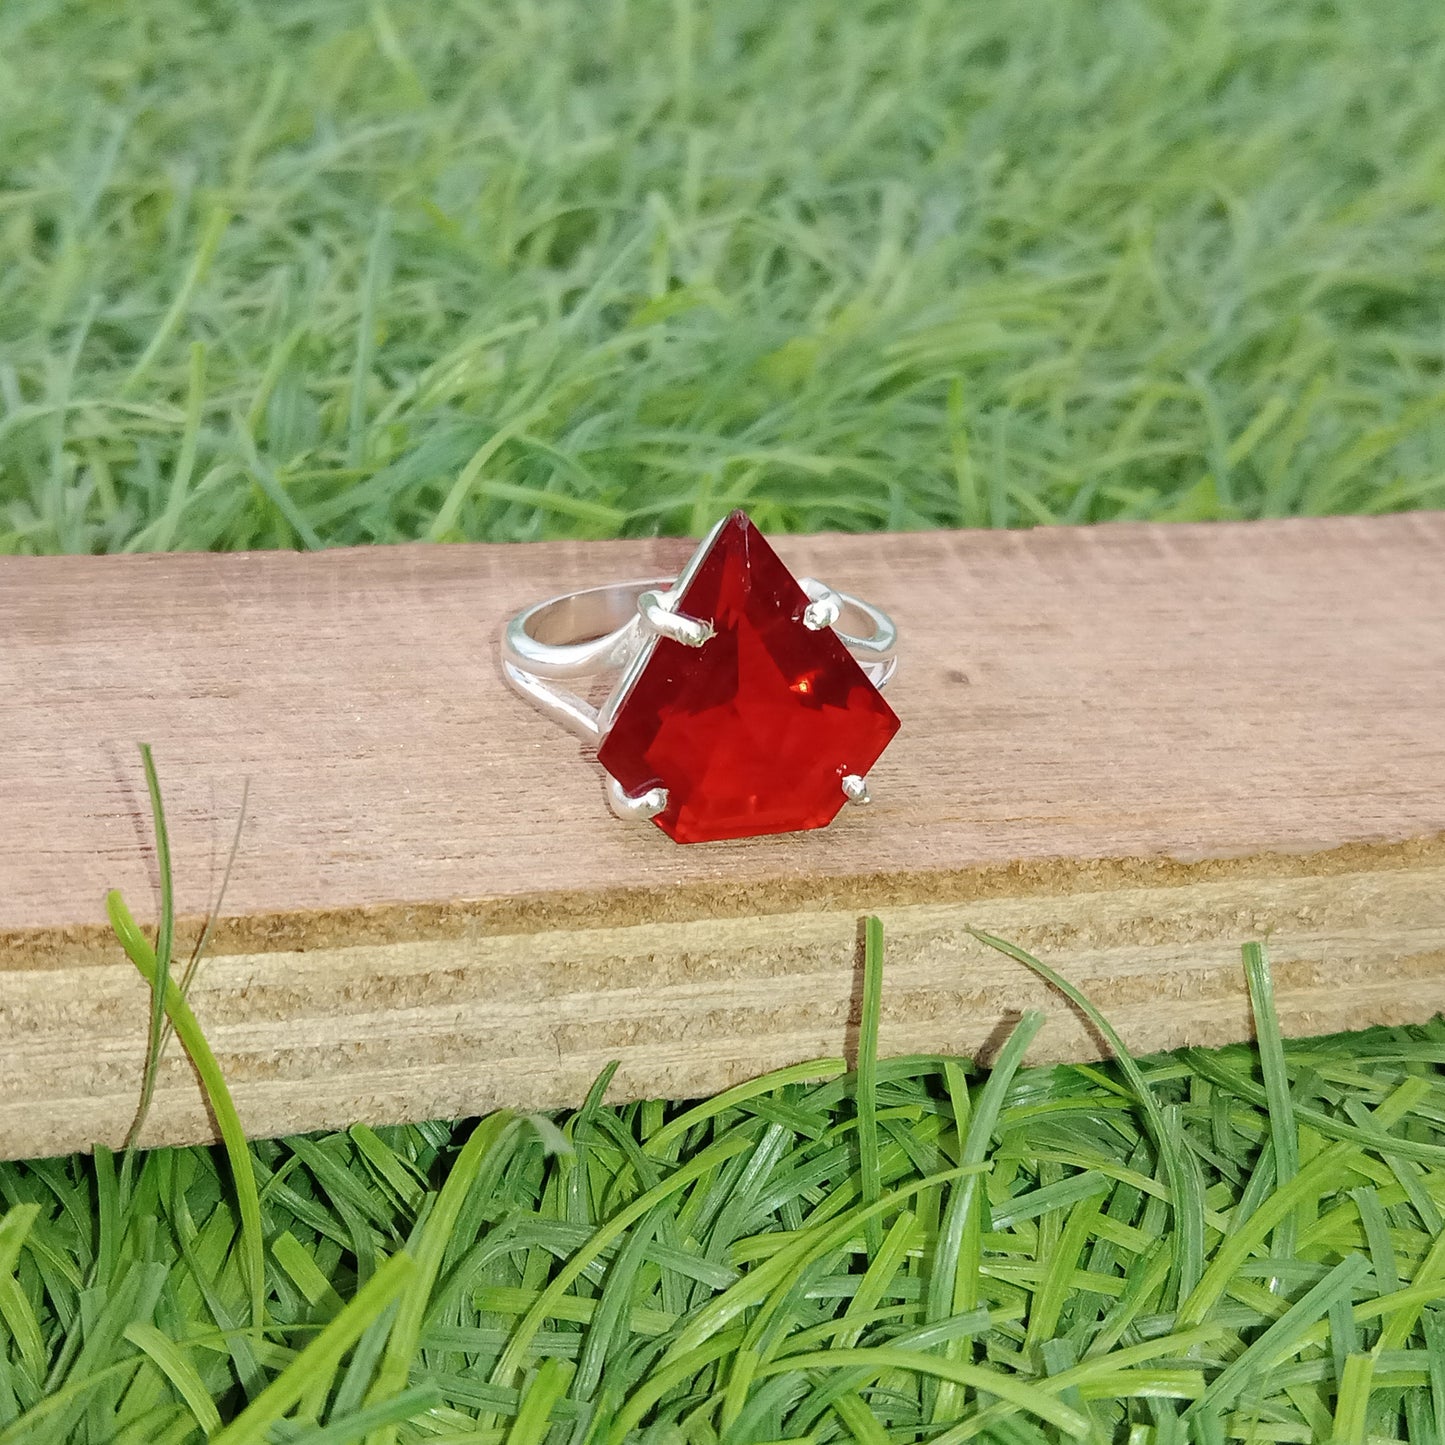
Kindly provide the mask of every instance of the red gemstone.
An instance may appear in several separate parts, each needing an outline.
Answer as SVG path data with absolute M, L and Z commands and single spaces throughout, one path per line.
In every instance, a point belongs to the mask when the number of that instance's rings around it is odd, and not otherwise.
M 678 600 L 680 614 L 712 623 L 716 635 L 697 649 L 662 637 L 624 699 L 598 752 L 599 761 L 631 796 L 661 784 L 668 790 L 669 806 L 655 821 L 677 842 L 691 843 L 825 827 L 846 802 L 841 780 L 848 774 L 865 775 L 900 727 L 896 716 L 832 629 L 809 630 L 801 619 L 810 599 L 746 515 L 740 511 L 727 518 Z

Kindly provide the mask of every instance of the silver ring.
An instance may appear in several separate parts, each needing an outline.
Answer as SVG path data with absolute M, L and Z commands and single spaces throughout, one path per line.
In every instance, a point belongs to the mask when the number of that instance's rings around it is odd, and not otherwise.
M 600 751 L 613 812 L 628 820 L 653 820 L 680 842 L 744 836 L 749 797 L 758 832 L 793 831 L 773 824 L 804 816 L 803 827 L 821 826 L 846 802 L 869 802 L 864 775 L 899 724 L 878 694 L 897 670 L 897 628 L 883 610 L 814 579 L 793 577 L 743 512 L 735 512 L 715 525 L 678 577 L 608 584 L 565 594 L 531 605 L 504 625 L 500 661 L 506 682 L 539 711 Z M 798 754 L 806 779 L 785 786 L 820 788 L 832 757 L 810 753 L 810 745 L 839 752 L 833 812 L 816 799 L 789 812 L 785 800 L 747 792 L 775 772 L 772 747 Z M 727 693 L 731 700 L 711 705 L 690 742 L 669 719 L 693 695 Z M 750 710 L 777 730 L 768 744 L 745 746 L 736 734 L 757 726 Z M 619 733 L 652 739 L 627 752 Z

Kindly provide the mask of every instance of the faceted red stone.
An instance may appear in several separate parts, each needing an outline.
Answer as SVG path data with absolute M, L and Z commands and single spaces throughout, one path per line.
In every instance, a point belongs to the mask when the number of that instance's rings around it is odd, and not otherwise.
M 625 697 L 599 750 L 599 762 L 633 796 L 660 784 L 668 790 L 669 806 L 655 821 L 677 842 L 690 843 L 825 827 L 846 802 L 840 781 L 848 774 L 866 774 L 900 726 L 896 716 L 832 629 L 809 630 L 801 620 L 809 598 L 744 512 L 729 516 L 677 602 L 680 614 L 712 623 L 716 635 L 697 649 L 663 637 Z

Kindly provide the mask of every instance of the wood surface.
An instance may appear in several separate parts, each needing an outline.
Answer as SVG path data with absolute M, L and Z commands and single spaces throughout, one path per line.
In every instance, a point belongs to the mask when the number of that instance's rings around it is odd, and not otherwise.
M 119 886 L 142 921 L 156 918 L 157 876 L 138 742 L 153 743 L 169 815 L 183 936 L 192 936 L 216 892 L 246 779 L 250 800 L 225 910 L 192 995 L 252 1134 L 576 1103 L 607 1062 L 621 1060 L 611 1097 L 699 1095 L 786 1062 L 849 1053 L 856 1014 L 858 917 L 881 912 L 889 933 L 882 1043 L 885 1054 L 946 1051 L 985 1057 L 1023 1007 L 1053 1009 L 1033 1058 L 1098 1057 L 1101 1044 L 1023 968 L 972 940 L 970 923 L 1028 946 L 1089 991 L 1137 1051 L 1249 1036 L 1238 945 L 1268 936 L 1285 1030 L 1297 1034 L 1430 1018 L 1445 1004 L 1445 516 L 780 539 L 788 563 L 882 604 L 899 620 L 904 658 L 889 695 L 905 727 L 870 779 L 875 800 L 821 833 L 684 848 L 610 818 L 594 761 L 500 684 L 494 644 L 502 620 L 529 601 L 580 585 L 673 572 L 691 549 L 683 542 L 374 548 L 317 554 L 0 559 L 0 1158 L 119 1143 L 134 1114 L 146 1034 L 147 989 L 105 929 L 105 890 Z M 203 1141 L 214 1134 L 191 1068 L 174 1042 L 164 1062 L 145 1142 Z

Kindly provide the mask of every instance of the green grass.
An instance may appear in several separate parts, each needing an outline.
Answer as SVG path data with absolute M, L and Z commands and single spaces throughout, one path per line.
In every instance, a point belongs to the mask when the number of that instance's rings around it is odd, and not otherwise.
M 770 530 L 1248 517 L 1445 505 L 1445 34 L 1437 2 L 809 0 L 241 4 L 12 0 L 0 7 L 0 552 L 106 551 L 697 531 L 737 504 Z M 1026 1017 L 989 1075 L 957 1060 L 876 1058 L 876 1012 L 888 986 L 874 931 L 858 1067 L 792 1070 L 693 1105 L 634 1105 L 243 1144 L 162 929 L 142 932 L 112 899 L 116 931 L 196 1065 L 228 1135 L 225 1148 L 0 1164 L 0 1442 L 541 1445 L 1124 1441 L 1128 1443 L 1445 1440 L 1445 1027 L 1282 1043 L 1262 951 L 1244 952 L 1259 1045 L 1086 1068 L 1019 1069 L 1038 1020 Z
M 11 0 L 0 11 L 0 550 L 121 550 L 695 531 L 736 503 L 774 530 L 1249 516 L 1445 505 L 1445 34 L 1436 0 L 1353 6 L 1308 0 L 911 0 L 727 0 L 491 0 L 487 3 L 109 4 Z
M 1042 1016 L 1025 1015 L 986 1077 L 954 1059 L 875 1059 L 883 964 L 881 930 L 869 927 L 859 1071 L 826 1061 L 782 1071 L 696 1105 L 587 1106 L 559 1121 L 508 1116 L 239 1145 L 225 1084 L 172 980 L 166 1005 L 228 1135 L 226 1150 L 158 1150 L 120 1163 L 110 1154 L 0 1167 L 0 1442 L 303 1442 L 750 1445 L 786 1440 L 999 1442 L 1438 1441 L 1445 1433 L 1445 1024 L 1282 1045 L 1261 949 L 1245 951 L 1260 1045 L 1101 1066 L 1018 1069 Z M 155 955 L 114 906 L 120 932 L 143 974 L 155 978 Z

